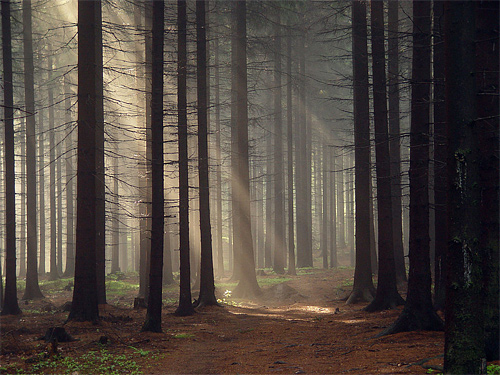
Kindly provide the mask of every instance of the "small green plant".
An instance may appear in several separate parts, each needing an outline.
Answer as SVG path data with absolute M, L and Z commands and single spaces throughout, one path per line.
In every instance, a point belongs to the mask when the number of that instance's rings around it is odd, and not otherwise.
M 500 365 L 491 364 L 487 366 L 487 374 L 490 375 L 500 375 Z
M 188 333 L 181 333 L 173 335 L 173 338 L 178 339 L 185 339 L 192 338 L 196 337 L 192 334 Z

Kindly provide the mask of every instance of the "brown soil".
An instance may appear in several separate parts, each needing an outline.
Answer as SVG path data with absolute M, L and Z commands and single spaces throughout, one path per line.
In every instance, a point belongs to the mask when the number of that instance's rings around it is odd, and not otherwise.
M 62 361 L 65 357 L 78 358 L 90 351 L 98 352 L 104 348 L 106 352 L 133 360 L 143 374 L 190 373 L 205 374 L 228 373 L 320 373 L 324 374 L 427 373 L 419 361 L 437 356 L 423 365 L 442 365 L 443 332 L 411 332 L 376 338 L 372 338 L 396 319 L 402 309 L 373 313 L 361 311 L 365 304 L 347 306 L 341 299 L 352 287 L 352 269 L 333 270 L 310 270 L 304 275 L 293 277 L 290 281 L 265 288 L 263 297 L 255 301 L 233 300 L 221 307 L 205 308 L 193 316 L 180 318 L 173 315 L 175 303 L 165 305 L 163 319 L 163 333 L 158 334 L 139 332 L 145 316 L 145 310 L 131 309 L 135 292 L 111 301 L 108 305 L 101 307 L 102 322 L 98 325 L 71 322 L 64 324 L 68 313 L 53 309 L 71 299 L 71 291 L 61 292 L 52 297 L 21 306 L 25 311 L 22 316 L 1 316 L 2 352 L 0 358 L 2 373 L 28 372 L 51 373 L 73 373 L 65 367 L 35 368 L 32 363 L 46 361 L 42 354 L 51 349 L 40 339 L 49 327 L 62 326 L 78 341 L 57 344 L 61 357 L 52 357 L 52 362 Z M 111 368 L 102 373 L 131 373 L 126 368 L 113 372 Z M 103 345 L 97 342 L 104 335 L 109 341 Z M 81 369 L 72 374 L 87 373 Z

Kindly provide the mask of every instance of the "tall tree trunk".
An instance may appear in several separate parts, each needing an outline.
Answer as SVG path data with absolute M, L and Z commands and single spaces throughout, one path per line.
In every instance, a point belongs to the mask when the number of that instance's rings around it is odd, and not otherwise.
M 354 104 L 354 131 L 355 153 L 355 191 L 356 213 L 356 261 L 353 290 L 347 301 L 348 304 L 360 301 L 371 301 L 375 292 L 372 279 L 370 244 L 369 234 L 370 230 L 369 205 L 370 196 L 369 192 L 370 166 L 369 104 L 368 85 L 368 63 L 367 40 L 366 7 L 364 2 L 357 0 L 353 0 L 352 4 L 353 58 Z
M 373 98 L 375 133 L 376 170 L 377 176 L 377 185 L 379 257 L 379 266 L 377 290 L 375 298 L 364 310 L 370 312 L 379 311 L 393 308 L 404 303 L 397 290 L 396 273 L 394 257 L 394 244 L 392 215 L 391 166 L 390 162 L 387 114 L 387 103 L 384 36 L 384 6 L 383 2 L 371 0 L 372 65 L 373 75 Z
M 266 168 L 266 179 L 265 184 L 266 194 L 265 199 L 266 205 L 265 209 L 266 213 L 265 222 L 265 233 L 264 256 L 264 268 L 272 268 L 272 251 L 275 240 L 274 232 L 273 217 L 273 171 L 274 167 L 271 157 L 273 146 L 273 137 L 268 133 L 266 143 L 266 153 L 267 157 Z M 269 130 L 270 134 L 273 131 Z
M 216 228 L 217 248 L 217 273 L 219 277 L 223 277 L 225 273 L 224 268 L 223 243 L 223 235 L 222 231 L 223 227 L 222 210 L 222 168 L 221 166 L 222 162 L 221 146 L 221 121 L 220 117 L 221 113 L 220 102 L 220 72 L 219 51 L 220 37 L 216 37 L 214 50 L 215 60 L 215 98 L 216 146 L 216 210 L 217 224 Z
M 338 237 L 338 247 L 344 251 L 345 245 L 345 221 L 344 198 L 344 161 L 343 155 L 344 154 L 340 153 L 337 158 L 337 196 L 337 219 Z
M 21 190 L 20 196 L 21 202 L 20 222 L 19 228 L 20 232 L 18 236 L 19 242 L 19 256 L 20 260 L 18 277 L 21 279 L 26 277 L 26 219 L 26 170 L 26 139 L 22 139 L 26 137 L 25 121 L 21 118 L 21 132 L 18 134 L 21 152 L 20 162 L 21 162 L 20 174 Z
M 485 334 L 484 344 L 486 359 L 490 361 L 499 359 L 499 330 L 499 284 L 499 213 L 499 148 L 499 84 L 499 56 L 498 52 L 499 42 L 499 3 L 495 1 L 481 1 L 476 4 L 476 24 L 477 28 L 476 42 L 477 111 L 481 151 L 480 178 L 482 190 L 481 205 L 481 247 L 484 252 L 483 266 L 484 264 L 485 290 L 482 294 L 485 298 L 484 320 Z
M 418 330 L 443 330 L 443 323 L 433 308 L 431 293 L 431 277 L 429 253 L 429 210 L 428 187 L 429 153 L 429 123 L 431 46 L 430 48 L 431 24 L 430 2 L 424 1 L 413 1 L 413 45 L 411 111 L 410 148 L 410 240 L 409 259 L 410 263 L 407 298 L 404 309 L 394 324 L 379 335 Z
M 77 215 L 75 265 L 75 273 L 72 305 L 68 320 L 85 321 L 95 321 L 99 320 L 96 262 L 97 232 L 96 213 L 96 136 L 102 111 L 102 100 L 97 97 L 102 91 L 102 65 L 98 64 L 102 61 L 102 32 L 101 1 L 90 1 L 78 0 L 78 32 L 79 36 L 78 51 L 78 152 L 77 181 Z
M 235 1 L 234 15 L 236 38 L 236 97 L 236 117 L 237 135 L 238 165 L 236 177 L 238 185 L 236 202 L 240 226 L 240 232 L 236 233 L 239 237 L 239 244 L 241 244 L 241 273 L 239 282 L 234 291 L 234 295 L 239 297 L 260 295 L 261 291 L 256 279 L 254 255 L 251 234 L 250 209 L 249 180 L 248 134 L 248 112 L 247 103 L 248 99 L 247 82 L 247 61 L 246 46 L 247 42 L 246 29 L 246 1 L 239 1 Z
M 47 69 L 48 73 L 48 101 L 49 123 L 49 194 L 50 216 L 50 261 L 49 280 L 55 280 L 59 278 L 57 267 L 57 233 L 56 200 L 56 168 L 55 145 L 55 126 L 53 82 L 53 65 L 52 56 L 53 52 L 50 43 L 48 47 Z
M 33 51 L 32 38 L 31 1 L 23 0 L 23 29 L 24 53 L 25 79 L 26 121 L 26 160 L 27 208 L 27 261 L 26 290 L 23 299 L 34 299 L 43 297 L 38 284 L 37 234 L 36 213 L 37 208 L 36 189 L 36 147 L 34 83 Z
M 476 41 L 475 12 L 476 3 L 467 1 L 455 2 L 445 3 L 445 56 L 446 114 L 448 143 L 448 223 L 447 280 L 445 314 L 445 341 L 444 368 L 446 373 L 480 373 L 481 361 L 485 356 L 484 348 L 483 291 L 483 261 L 484 253 L 481 248 L 481 211 L 480 161 L 481 153 L 479 138 L 480 129 L 477 124 L 476 93 L 476 77 L 470 73 L 475 71 L 475 45 Z
M 149 274 L 149 292 L 146 319 L 141 331 L 161 332 L 162 288 L 163 266 L 164 228 L 164 177 L 163 132 L 163 94 L 164 30 L 164 0 L 152 0 L 152 39 L 151 110 L 151 177 L 152 197 L 151 206 L 152 210 L 151 225 L 151 258 Z
M 57 217 L 57 271 L 59 276 L 62 276 L 63 272 L 63 258 L 62 254 L 63 246 L 62 240 L 63 234 L 63 230 L 62 226 L 63 221 L 62 198 L 63 194 L 62 183 L 62 163 L 61 140 L 59 135 L 56 139 L 56 156 L 57 160 L 56 169 L 57 167 L 56 180 L 57 193 L 56 197 Z
M 206 14 L 207 1 L 196 1 L 197 58 L 197 78 L 198 144 L 199 172 L 200 228 L 201 240 L 200 294 L 196 304 L 199 308 L 208 305 L 217 305 L 217 299 L 215 296 L 214 273 L 213 266 L 210 214 L 208 143 L 208 103 L 207 57 Z
M 281 63 L 281 24 L 280 5 L 278 2 L 277 7 L 276 23 L 274 29 L 275 33 L 274 52 L 274 87 L 273 91 L 274 103 L 274 163 L 275 170 L 274 177 L 274 210 L 275 214 L 274 227 L 275 240 L 273 270 L 279 274 L 284 274 L 285 261 L 284 214 L 283 181 L 283 151 L 282 128 L 282 112 Z
M 336 268 L 338 265 L 338 256 L 337 252 L 338 248 L 337 243 L 337 225 L 336 204 L 337 206 L 336 197 L 336 159 L 333 147 L 329 153 L 330 162 L 329 181 L 329 198 L 330 203 L 329 212 L 329 228 L 328 232 L 331 234 L 329 247 L 330 249 L 330 268 Z
M 69 78 L 66 76 L 64 80 L 65 104 L 65 118 L 66 128 L 69 129 L 67 134 L 65 143 L 66 149 L 66 213 L 66 230 L 67 234 L 66 249 L 66 266 L 64 274 L 65 277 L 74 277 L 74 264 L 75 260 L 74 249 L 74 207 L 73 186 L 74 182 L 73 159 L 73 154 L 72 150 L 73 146 L 73 136 L 71 120 L 71 94 Z
M 16 233 L 15 210 L 15 185 L 14 162 L 14 123 L 13 90 L 12 51 L 10 0 L 1 0 L 2 32 L 3 82 L 4 104 L 4 128 L 5 132 L 4 145 L 5 175 L 5 221 L 6 271 L 5 294 L 2 308 L 1 315 L 19 315 L 21 311 L 18 305 L 16 281 Z
M 192 315 L 194 312 L 191 299 L 190 268 L 189 225 L 189 190 L 188 167 L 188 149 L 187 114 L 187 89 L 186 85 L 187 75 L 187 25 L 186 4 L 186 0 L 178 0 L 177 4 L 178 16 L 178 61 L 177 66 L 178 130 L 179 164 L 179 221 L 180 243 L 180 290 L 179 305 L 176 311 L 176 315 L 183 316 Z
M 44 134 L 45 134 L 43 123 L 44 119 L 44 112 L 42 108 L 39 109 L 38 134 L 38 154 L 39 176 L 38 184 L 39 204 L 39 219 L 40 223 L 39 228 L 40 239 L 39 243 L 40 253 L 39 252 L 40 258 L 38 272 L 39 275 L 45 275 L 46 271 L 45 262 L 46 264 L 45 240 L 46 236 L 45 209 L 45 138 Z
M 394 253 L 397 283 L 407 282 L 402 237 L 402 216 L 401 193 L 401 166 L 400 143 L 400 107 L 399 103 L 400 99 L 399 94 L 399 38 L 398 27 L 399 19 L 398 15 L 399 5 L 399 0 L 390 0 L 388 4 L 388 69 L 387 73 L 388 77 L 388 101 L 389 109 L 388 113 L 389 135 L 389 142 L 391 171 L 392 214 Z
M 320 247 L 322 252 L 323 268 L 328 269 L 328 249 L 329 251 L 328 241 L 329 227 L 328 229 L 329 221 L 329 193 L 330 187 L 328 182 L 330 173 L 329 168 L 330 168 L 329 161 L 329 154 L 328 150 L 329 146 L 325 143 L 323 143 L 322 148 L 323 169 L 322 182 L 322 211 L 321 234 L 321 243 Z
M 115 273 L 120 271 L 120 264 L 119 243 L 120 239 L 119 234 L 119 202 L 118 197 L 119 197 L 118 174 L 118 158 L 116 155 L 113 160 L 113 172 L 114 176 L 113 181 L 113 200 L 112 223 L 112 240 L 111 269 L 111 273 Z
M 287 78 L 287 152 L 288 160 L 287 167 L 288 171 L 287 175 L 288 205 L 288 274 L 292 275 L 296 275 L 295 262 L 295 242 L 294 219 L 294 198 L 293 185 L 294 175 L 293 160 L 294 156 L 293 149 L 293 128 L 292 87 L 292 40 L 291 33 L 287 32 L 287 59 L 286 64 Z
M 435 218 L 434 222 L 435 242 L 435 272 L 434 307 L 438 310 L 443 310 L 445 301 L 445 286 L 446 250 L 448 237 L 447 232 L 447 215 L 446 211 L 447 191 L 447 178 L 446 157 L 447 149 L 445 98 L 445 86 L 444 46 L 443 29 L 444 5 L 444 1 L 433 1 L 433 85 L 434 93 L 433 104 L 434 140 L 434 202 Z

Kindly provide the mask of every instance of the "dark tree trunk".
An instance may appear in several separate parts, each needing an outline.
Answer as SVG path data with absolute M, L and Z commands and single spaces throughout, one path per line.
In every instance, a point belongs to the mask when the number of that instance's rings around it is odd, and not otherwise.
M 356 231 L 356 261 L 353 290 L 347 301 L 348 304 L 360 301 L 371 301 L 375 292 L 372 279 L 370 244 L 370 220 L 369 215 L 370 203 L 369 184 L 370 174 L 370 149 L 369 116 L 368 73 L 366 6 L 362 1 L 355 0 L 352 2 L 353 60 L 354 104 L 355 172 Z
M 321 244 L 320 246 L 322 253 L 323 268 L 328 270 L 328 254 L 329 250 L 328 241 L 329 227 L 328 229 L 330 216 L 329 213 L 329 201 L 330 187 L 328 182 L 329 178 L 330 171 L 328 146 L 325 142 L 322 146 L 323 173 L 322 178 L 322 212 L 321 235 Z
M 60 276 L 57 269 L 57 230 L 56 225 L 57 221 L 56 210 L 56 176 L 55 135 L 54 101 L 53 67 L 52 55 L 53 53 L 50 43 L 48 46 L 47 68 L 48 74 L 48 101 L 49 123 L 49 194 L 50 216 L 50 259 L 49 280 L 57 280 Z
M 418 330 L 442 330 L 444 324 L 433 309 L 431 293 L 431 277 L 429 253 L 429 210 L 428 187 L 429 153 L 429 122 L 431 49 L 430 45 L 431 29 L 430 1 L 414 1 L 413 6 L 413 50 L 412 73 L 411 116 L 410 143 L 410 241 L 409 258 L 410 264 L 407 299 L 404 309 L 394 324 L 379 335 Z
M 45 133 L 43 125 L 44 115 L 44 111 L 40 107 L 39 111 L 38 132 L 39 136 L 38 143 L 39 144 L 38 151 L 39 178 L 38 182 L 39 204 L 39 215 L 40 224 L 39 228 L 40 236 L 40 259 L 38 273 L 40 275 L 45 275 L 46 270 L 45 263 L 46 258 L 45 245 L 46 230 L 45 215 L 45 146 Z
M 18 277 L 23 280 L 26 276 L 26 222 L 27 221 L 26 214 L 26 161 L 27 157 L 26 152 L 26 140 L 27 130 L 25 127 L 25 120 L 21 118 L 21 129 L 18 135 L 20 146 L 20 159 L 21 169 L 20 179 L 21 187 L 20 198 L 21 202 L 20 207 L 20 215 L 19 232 L 18 236 L 20 244 L 19 248 L 19 272 Z
M 23 29 L 24 51 L 25 83 L 26 119 L 26 157 L 27 211 L 27 263 L 26 288 L 23 299 L 30 299 L 43 298 L 38 283 L 37 234 L 36 213 L 37 206 L 36 191 L 36 147 L 35 124 L 34 72 L 33 59 L 32 32 L 31 7 L 31 1 L 23 0 Z
M 98 70 L 96 77 L 96 103 L 95 101 L 96 115 L 95 141 L 96 173 L 95 185 L 96 191 L 96 209 L 95 213 L 96 231 L 95 233 L 96 237 L 96 270 L 97 296 L 99 304 L 106 304 L 106 294 L 105 275 L 106 271 L 105 218 L 105 163 L 104 146 L 105 142 L 104 131 L 104 114 L 103 91 L 104 82 L 103 81 L 102 24 L 102 15 L 100 10 L 98 13 L 99 18 L 95 20 L 100 26 L 98 30 L 99 33 L 95 48 L 98 50 L 95 56 Z
M 69 80 L 66 76 L 64 80 L 65 104 L 65 117 L 66 127 L 68 130 L 65 143 L 66 149 L 66 218 L 67 216 L 66 225 L 67 238 L 66 245 L 66 266 L 64 274 L 64 277 L 74 277 L 74 264 L 75 260 L 74 249 L 74 207 L 73 186 L 74 182 L 73 159 L 73 151 L 72 153 L 73 143 L 71 117 L 71 93 Z
M 246 46 L 247 42 L 246 29 L 246 1 L 236 1 L 234 10 L 236 38 L 236 86 L 236 117 L 237 135 L 238 165 L 236 177 L 239 186 L 235 202 L 237 206 L 236 210 L 240 227 L 240 232 L 234 235 L 238 234 L 240 238 L 238 242 L 241 246 L 241 273 L 239 282 L 234 291 L 234 295 L 240 297 L 260 295 L 261 291 L 256 279 L 254 255 L 251 232 L 250 211 L 249 178 L 248 135 L 248 112 L 247 103 L 248 99 L 247 84 L 247 61 Z
M 329 246 L 330 250 L 330 268 L 335 268 L 338 266 L 337 245 L 337 229 L 336 203 L 336 160 L 335 155 L 333 147 L 329 153 L 330 162 L 329 181 L 329 204 L 329 227 L 328 231 L 330 234 L 330 242 Z
M 308 148 L 308 140 L 310 140 L 310 136 L 307 124 L 306 107 L 306 60 L 305 56 L 306 52 L 305 42 L 306 36 L 306 30 L 301 31 L 299 50 L 300 50 L 299 61 L 299 96 L 298 131 L 297 138 L 298 142 L 296 163 L 297 175 L 296 185 L 297 193 L 297 227 L 302 229 L 297 232 L 297 267 L 312 267 L 312 247 L 311 224 L 311 204 L 310 185 L 311 181 L 310 158 L 307 152 Z
M 269 129 L 269 134 L 267 134 L 266 147 L 267 162 L 266 163 L 266 176 L 265 187 L 266 191 L 265 196 L 265 233 L 264 256 L 264 268 L 272 268 L 272 251 L 275 240 L 274 234 L 273 215 L 273 164 L 271 156 L 273 151 L 273 139 L 271 135 L 272 131 L 273 130 Z
M 392 215 L 391 172 L 387 115 L 387 103 L 384 34 L 384 2 L 371 0 L 371 7 L 372 64 L 373 76 L 373 98 L 375 133 L 376 170 L 377 176 L 378 230 L 379 265 L 377 291 L 374 299 L 364 310 L 370 312 L 394 308 L 404 303 L 397 289 L 394 255 L 394 245 Z
M 152 62 L 151 107 L 151 182 L 152 192 L 151 243 L 151 258 L 149 274 L 149 291 L 147 311 L 145 322 L 141 331 L 161 332 L 162 290 L 163 264 L 164 230 L 164 182 L 163 127 L 163 68 L 164 36 L 164 0 L 151 0 L 152 14 Z
M 399 90 L 399 36 L 398 29 L 399 19 L 398 15 L 399 5 L 399 0 L 392 0 L 388 2 L 388 101 L 389 109 L 388 113 L 389 135 L 389 144 L 391 164 L 391 182 L 392 204 L 392 217 L 394 245 L 394 255 L 397 283 L 407 282 L 402 237 L 402 215 L 401 192 L 401 166 L 400 143 L 400 107 L 399 103 L 400 99 Z
M 476 24 L 477 28 L 476 39 L 477 110 L 481 155 L 480 169 L 481 193 L 481 236 L 480 243 L 484 253 L 483 266 L 484 264 L 485 290 L 481 295 L 486 296 L 484 314 L 485 341 L 484 343 L 486 359 L 490 361 L 499 359 L 499 284 L 499 216 L 499 148 L 499 84 L 499 56 L 498 52 L 499 42 L 499 3 L 495 1 L 479 1 L 476 6 Z
M 96 259 L 97 225 L 96 220 L 96 135 L 102 111 L 102 99 L 97 98 L 102 91 L 102 65 L 99 64 L 102 59 L 102 32 L 101 1 L 78 1 L 78 32 L 79 36 L 78 51 L 78 152 L 77 181 L 77 215 L 75 265 L 75 271 L 73 299 L 68 320 L 85 321 L 95 321 L 99 319 L 97 287 Z
M 475 24 L 475 2 L 462 1 L 445 3 L 445 65 L 446 115 L 448 143 L 448 235 L 446 300 L 445 309 L 445 341 L 444 368 L 446 373 L 480 374 L 481 359 L 485 357 L 484 347 L 483 292 L 483 253 L 479 239 L 481 238 L 481 192 L 479 167 L 481 155 L 479 136 L 480 129 L 477 124 L 476 93 L 476 79 L 473 73 L 476 69 L 475 58 L 476 29 Z
M 199 170 L 200 229 L 201 239 L 200 284 L 200 292 L 199 297 L 196 303 L 197 307 L 201 307 L 209 305 L 217 305 L 217 299 L 215 296 L 214 273 L 213 267 L 211 225 L 210 218 L 209 173 L 208 148 L 208 96 L 207 67 L 206 4 L 205 0 L 196 2 L 197 57 L 197 95 L 198 109 L 198 148 Z
M 274 165 L 275 169 L 274 178 L 274 211 L 275 215 L 274 226 L 275 243 L 273 269 L 277 273 L 282 275 L 285 271 L 285 257 L 284 218 L 283 177 L 283 150 L 282 127 L 282 115 L 281 60 L 281 24 L 280 5 L 278 2 L 277 7 L 276 23 L 274 29 L 275 33 L 274 50 L 274 86 L 273 90 L 274 106 Z
M 288 274 L 292 275 L 296 275 L 295 262 L 295 242 L 294 219 L 294 200 L 293 185 L 294 175 L 293 160 L 294 156 L 293 149 L 293 119 L 292 96 L 292 38 L 290 32 L 287 33 L 287 60 L 286 64 L 287 78 L 287 147 L 288 161 L 287 166 L 288 172 L 287 176 L 288 204 Z
M 216 229 L 217 247 L 217 273 L 219 277 L 224 277 L 225 272 L 224 269 L 223 242 L 223 235 L 222 231 L 223 227 L 222 210 L 222 170 L 221 166 L 222 160 L 221 147 L 221 121 L 220 116 L 221 112 L 220 103 L 220 80 L 219 45 L 220 37 L 216 37 L 215 42 L 214 54 L 215 56 L 215 97 L 216 147 L 216 209 L 217 225 Z
M 446 160 L 447 148 L 445 100 L 445 79 L 443 25 L 444 21 L 444 1 L 433 1 L 433 77 L 434 99 L 433 115 L 434 127 L 434 202 L 435 218 L 434 222 L 435 242 L 435 273 L 434 304 L 435 310 L 443 310 L 445 301 L 445 287 L 446 249 L 448 245 L 446 202 L 447 200 L 447 175 Z
M 187 92 L 186 82 L 187 78 L 187 32 L 186 28 L 187 24 L 186 5 L 186 0 L 178 0 L 177 4 L 178 16 L 178 60 L 177 64 L 178 104 L 178 136 L 179 158 L 179 214 L 180 248 L 180 290 L 179 305 L 176 311 L 176 315 L 183 316 L 192 315 L 194 311 L 192 303 L 190 277 L 190 259 L 189 236 L 189 191 L 188 168 L 188 149 L 187 114 L 187 100 L 186 96 Z
M 4 127 L 5 131 L 4 146 L 5 174 L 5 220 L 6 272 L 5 293 L 1 315 L 16 315 L 21 313 L 18 303 L 16 281 L 16 241 L 15 196 L 14 151 L 14 127 L 13 86 L 11 30 L 10 0 L 1 0 L 2 32 L 3 82 L 4 104 Z
M 111 269 L 111 273 L 115 273 L 120 271 L 119 236 L 119 213 L 118 215 L 119 206 L 118 195 L 119 197 L 118 176 L 118 158 L 116 155 L 113 160 L 113 172 L 114 176 L 113 183 L 113 201 L 112 224 L 112 240 Z

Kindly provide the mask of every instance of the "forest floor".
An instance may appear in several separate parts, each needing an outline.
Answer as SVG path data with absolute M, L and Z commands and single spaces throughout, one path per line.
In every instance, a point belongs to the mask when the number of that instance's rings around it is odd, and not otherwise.
M 145 309 L 134 310 L 132 306 L 138 287 L 137 276 L 124 275 L 108 278 L 108 304 L 99 307 L 102 320 L 99 324 L 66 322 L 68 313 L 61 310 L 61 306 L 72 298 L 72 291 L 62 289 L 70 283 L 71 279 L 41 282 L 46 299 L 28 302 L 21 301 L 22 316 L 1 316 L 1 340 L 0 373 L 87 374 L 163 374 L 274 373 L 293 374 L 312 373 L 331 374 L 430 373 L 429 366 L 442 366 L 444 339 L 443 332 L 411 332 L 377 338 L 373 337 L 396 320 L 402 308 L 369 314 L 361 309 L 367 304 L 346 305 L 342 299 L 352 288 L 354 269 L 343 267 L 335 270 L 301 269 L 298 276 L 280 276 L 268 271 L 258 278 L 264 292 L 261 298 L 251 301 L 234 299 L 229 295 L 235 284 L 217 281 L 217 293 L 223 307 L 208 307 L 189 317 L 174 317 L 178 294 L 178 286 L 170 286 L 164 291 L 163 333 L 139 332 L 145 317 Z M 40 339 L 49 327 L 63 326 L 76 341 L 59 343 L 55 355 L 51 346 Z M 422 364 L 421 360 L 434 358 Z

